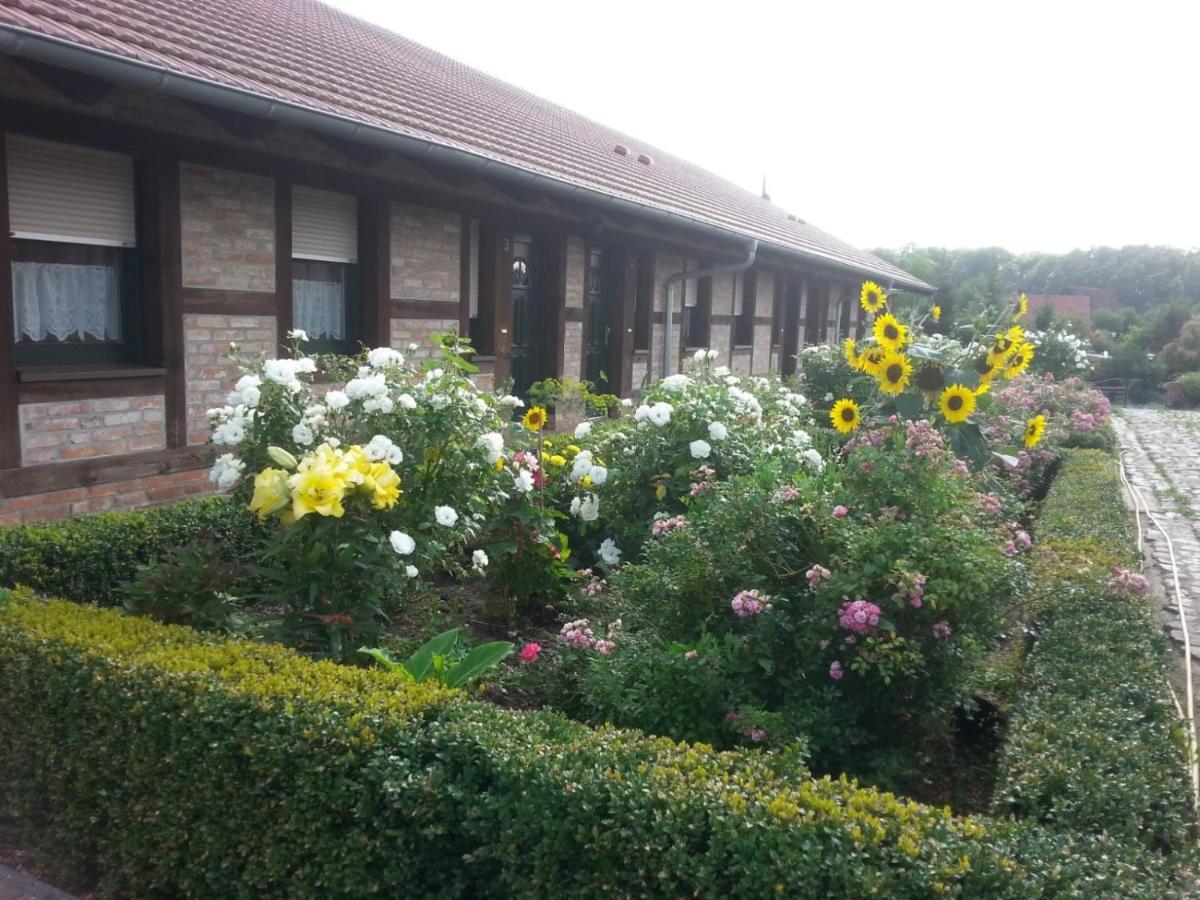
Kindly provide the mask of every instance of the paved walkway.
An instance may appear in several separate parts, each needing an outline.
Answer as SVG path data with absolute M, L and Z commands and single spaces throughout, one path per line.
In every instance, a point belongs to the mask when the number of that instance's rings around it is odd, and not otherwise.
M 0 900 L 75 900 L 72 896 L 62 892 L 48 885 L 27 876 L 6 866 L 0 865 Z
M 1143 495 L 1149 507 L 1170 535 L 1178 567 L 1184 610 L 1194 659 L 1200 659 L 1200 412 L 1142 408 L 1119 409 L 1113 419 L 1128 476 Z M 1156 575 L 1163 588 L 1163 621 L 1174 640 L 1182 645 L 1183 636 L 1175 603 L 1167 545 L 1160 532 L 1143 518 L 1146 562 L 1151 575 Z

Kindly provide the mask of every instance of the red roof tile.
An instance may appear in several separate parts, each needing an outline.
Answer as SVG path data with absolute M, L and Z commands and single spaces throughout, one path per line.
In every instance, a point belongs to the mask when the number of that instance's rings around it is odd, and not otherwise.
M 555 180 L 664 211 L 808 257 L 820 259 L 905 286 L 928 289 L 924 283 L 895 266 L 788 215 L 786 211 L 701 168 L 453 60 L 416 43 L 313 0 L 0 0 L 0 28 L 18 28 L 165 70 L 465 152 Z M 612 152 L 617 143 L 631 150 L 625 157 Z M 650 155 L 653 165 L 639 163 L 638 153 Z

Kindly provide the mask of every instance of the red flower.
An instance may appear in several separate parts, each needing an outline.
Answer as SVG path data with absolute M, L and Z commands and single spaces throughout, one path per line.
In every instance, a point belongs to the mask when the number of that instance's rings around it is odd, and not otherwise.
M 533 642 L 529 642 L 524 645 L 519 654 L 520 661 L 524 664 L 536 662 L 540 653 L 542 648 L 540 644 Z

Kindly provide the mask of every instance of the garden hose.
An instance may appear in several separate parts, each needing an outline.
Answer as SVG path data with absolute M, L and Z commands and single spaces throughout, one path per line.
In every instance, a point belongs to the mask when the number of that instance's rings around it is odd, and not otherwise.
M 1125 455 L 1128 451 L 1123 449 L 1120 453 L 1119 471 L 1122 482 L 1133 499 L 1137 534 L 1138 556 L 1142 556 L 1144 538 L 1141 518 L 1142 512 L 1164 538 L 1168 551 L 1176 605 L 1180 621 L 1180 630 L 1183 636 L 1186 703 L 1186 712 L 1181 708 L 1173 686 L 1168 685 L 1177 710 L 1187 725 L 1187 738 L 1189 761 L 1189 772 L 1192 786 L 1193 806 L 1198 819 L 1200 819 L 1200 757 L 1198 753 L 1190 635 L 1184 609 L 1177 564 L 1173 543 L 1168 533 L 1159 520 L 1151 511 L 1141 491 L 1132 484 L 1125 471 Z

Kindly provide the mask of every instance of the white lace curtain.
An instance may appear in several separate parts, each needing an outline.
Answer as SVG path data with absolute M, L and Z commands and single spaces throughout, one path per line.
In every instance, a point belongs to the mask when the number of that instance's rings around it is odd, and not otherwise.
M 14 308 L 17 340 L 44 341 L 51 336 L 59 340 L 120 340 L 120 307 L 118 274 L 115 266 L 85 265 L 38 262 L 13 262 L 12 267 Z
M 310 338 L 344 339 L 346 335 L 344 285 L 339 282 L 294 279 L 293 284 L 293 326 L 305 331 Z

